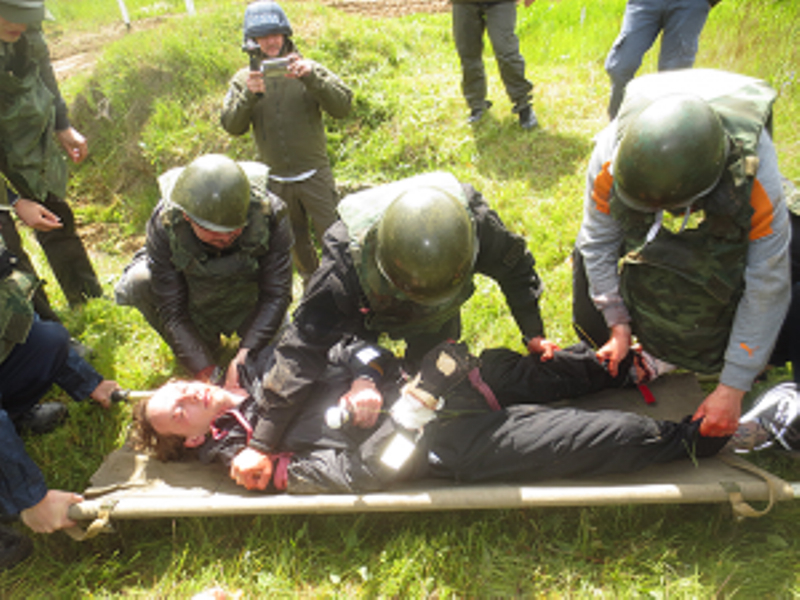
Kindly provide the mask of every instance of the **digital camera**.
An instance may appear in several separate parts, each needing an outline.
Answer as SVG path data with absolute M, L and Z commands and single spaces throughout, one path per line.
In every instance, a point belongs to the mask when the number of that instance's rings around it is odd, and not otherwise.
M 272 77 L 280 77 L 285 76 L 288 72 L 288 66 L 290 62 L 289 58 L 282 58 L 266 59 L 261 61 L 260 66 L 260 71 L 265 78 Z

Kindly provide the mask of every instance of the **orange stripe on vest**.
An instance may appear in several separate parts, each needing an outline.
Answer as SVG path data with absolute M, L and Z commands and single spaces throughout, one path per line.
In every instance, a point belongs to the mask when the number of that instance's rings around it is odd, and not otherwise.
M 613 183 L 613 177 L 610 172 L 610 160 L 603 165 L 600 172 L 595 179 L 591 196 L 594 201 L 597 210 L 605 214 L 610 214 L 610 209 L 609 200 Z
M 755 180 L 752 189 L 750 202 L 754 212 L 751 219 L 751 228 L 749 238 L 751 242 L 773 233 L 772 223 L 773 221 L 773 210 L 771 201 L 763 187 L 758 180 Z

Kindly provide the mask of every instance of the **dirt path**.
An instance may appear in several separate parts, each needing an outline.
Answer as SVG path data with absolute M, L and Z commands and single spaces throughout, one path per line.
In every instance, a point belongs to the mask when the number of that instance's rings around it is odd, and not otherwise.
M 54 70 L 59 81 L 81 71 L 91 69 L 104 45 L 124 35 L 129 30 L 122 21 L 103 28 L 96 32 L 84 33 L 77 35 L 55 35 L 47 37 L 53 60 Z M 435 13 L 449 10 L 450 0 L 316 0 L 322 3 L 349 12 L 376 18 L 391 18 L 420 12 Z M 139 30 L 155 27 L 172 17 L 158 17 L 134 21 L 133 28 Z
M 320 0 L 322 3 L 336 7 L 346 11 L 379 18 L 394 17 L 421 12 L 435 13 L 449 10 L 449 0 Z

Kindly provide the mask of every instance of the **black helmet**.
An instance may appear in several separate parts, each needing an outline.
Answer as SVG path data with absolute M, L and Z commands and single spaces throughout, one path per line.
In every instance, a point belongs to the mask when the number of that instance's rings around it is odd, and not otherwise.
M 376 261 L 380 270 L 390 283 L 414 301 L 422 304 L 433 305 L 445 302 L 458 292 L 465 280 L 471 277 L 476 255 L 477 242 L 472 220 L 466 208 L 456 198 L 436 188 L 424 187 L 405 192 L 388 206 L 377 226 Z
M 203 228 L 217 232 L 230 232 L 246 226 L 250 199 L 250 184 L 242 168 L 233 160 L 223 155 L 209 154 L 197 158 L 182 171 L 175 182 L 171 195 L 170 200 L 180 207 L 186 215 Z
M 45 18 L 45 9 L 43 0 L 0 0 L 0 17 L 12 23 L 30 25 L 36 25 L 42 22 Z
M 245 12 L 243 28 L 245 40 L 268 36 L 274 34 L 282 34 L 289 37 L 293 33 L 288 19 L 282 8 L 275 2 L 264 0 L 259 0 L 248 5 Z
M 627 205 L 636 210 L 650 212 L 662 209 L 672 210 L 687 207 L 716 186 L 724 170 L 728 149 L 727 138 L 719 117 L 706 101 L 696 96 L 684 94 L 672 94 L 652 102 L 634 117 L 623 136 L 614 163 L 614 186 L 617 196 Z

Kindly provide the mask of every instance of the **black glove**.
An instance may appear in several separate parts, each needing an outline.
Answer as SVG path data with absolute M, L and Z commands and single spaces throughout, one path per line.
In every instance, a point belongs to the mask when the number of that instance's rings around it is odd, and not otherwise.
M 462 343 L 444 342 L 438 345 L 428 352 L 423 358 L 419 372 L 409 384 L 406 390 L 430 408 L 435 409 L 439 398 L 466 378 L 469 372 L 480 365 L 479 359 L 470 354 L 466 344 Z

